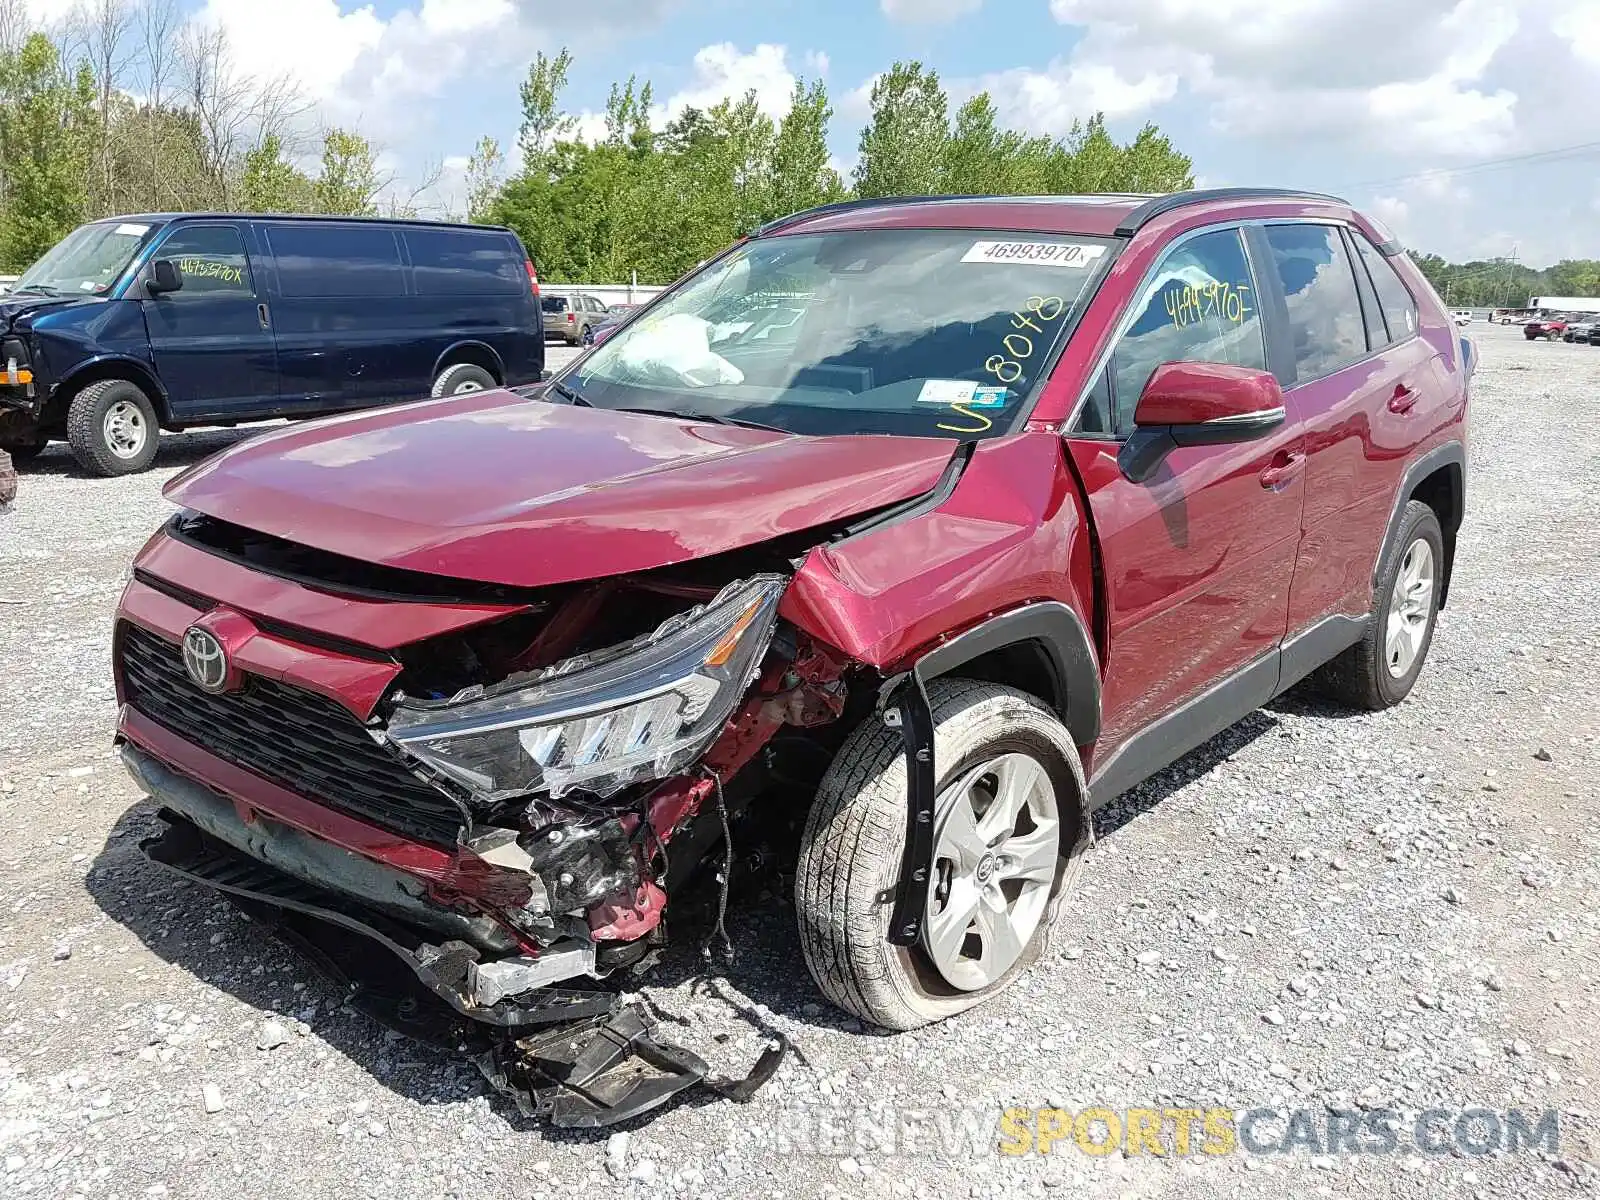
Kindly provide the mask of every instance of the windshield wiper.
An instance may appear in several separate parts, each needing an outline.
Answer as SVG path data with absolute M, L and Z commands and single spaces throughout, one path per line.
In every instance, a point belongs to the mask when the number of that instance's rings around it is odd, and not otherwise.
M 681 412 L 665 409 L 646 407 L 628 406 L 610 410 L 643 415 L 649 415 L 689 421 L 699 421 L 721 425 L 752 428 L 781 433 L 788 432 L 775 426 L 740 418 L 694 412 Z
M 37 284 L 19 288 L 14 288 L 8 295 L 20 295 L 30 293 L 34 293 L 45 296 L 58 296 L 64 294 L 60 289 Z
M 594 407 L 594 405 L 575 390 L 557 380 L 552 380 L 548 383 L 550 389 L 569 401 L 570 404 L 577 406 Z

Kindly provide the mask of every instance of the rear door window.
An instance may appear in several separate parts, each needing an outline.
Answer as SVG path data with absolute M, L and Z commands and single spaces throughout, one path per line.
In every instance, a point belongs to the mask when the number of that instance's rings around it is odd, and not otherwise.
M 309 222 L 302 224 L 268 224 L 264 229 L 277 266 L 280 290 L 288 298 L 346 298 L 406 295 L 406 283 L 396 232 L 388 227 Z
M 523 260 L 513 251 L 509 241 L 504 235 L 453 229 L 409 228 L 403 234 L 411 259 L 417 291 L 423 295 L 516 295 L 527 291 L 528 281 Z
M 1414 298 L 1392 265 L 1359 230 L 1349 230 L 1349 235 L 1356 247 L 1375 290 L 1388 328 L 1389 340 L 1393 342 L 1403 341 L 1415 335 L 1418 329 L 1418 309 Z
M 1284 292 L 1298 380 L 1304 381 L 1330 374 L 1368 355 L 1367 335 L 1357 291 L 1354 272 L 1337 227 L 1313 224 L 1269 225 L 1264 233 L 1272 251 L 1273 265 Z
M 1198 235 L 1170 251 L 1133 306 L 1134 319 L 1113 350 L 1107 376 L 1093 388 L 1079 425 L 1086 432 L 1114 432 L 1123 437 L 1132 429 L 1134 410 L 1146 383 L 1157 367 L 1169 362 L 1215 362 L 1266 370 L 1266 351 L 1254 279 L 1239 231 L 1228 229 Z

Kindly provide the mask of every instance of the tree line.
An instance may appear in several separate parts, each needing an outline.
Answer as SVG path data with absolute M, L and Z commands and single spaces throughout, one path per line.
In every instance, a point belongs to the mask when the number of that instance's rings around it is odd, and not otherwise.
M 315 128 L 310 107 L 288 76 L 258 79 L 238 69 L 223 31 L 186 19 L 175 0 L 82 0 L 65 23 L 47 30 L 31 24 L 25 0 L 0 0 L 0 271 L 19 271 L 84 220 L 136 212 L 214 210 L 375 214 L 392 180 L 378 168 L 376 147 L 353 130 Z
M 470 219 L 511 226 L 532 250 L 543 277 L 554 282 L 624 280 L 636 271 L 640 282 L 667 283 L 768 220 L 813 206 L 847 199 L 913 194 L 1052 194 L 1119 191 L 1168 191 L 1192 186 L 1192 163 L 1152 124 L 1126 143 L 1116 142 L 1099 113 L 1075 124 L 1062 138 L 1031 136 L 1002 127 L 993 98 L 982 92 L 954 108 L 936 73 L 917 62 L 897 63 L 872 86 L 870 119 L 860 135 L 858 161 L 847 180 L 830 162 L 828 137 L 833 107 L 824 81 L 797 79 L 786 114 L 776 120 L 762 111 L 754 91 L 704 109 L 687 108 L 664 120 L 650 83 L 633 77 L 610 88 L 602 136 L 580 138 L 577 119 L 561 105 L 573 57 L 566 51 L 536 57 L 521 88 L 522 124 L 513 156 L 488 137 L 480 142 L 467 170 Z
M 1600 297 L 1600 259 L 1566 259 L 1544 269 L 1537 269 L 1505 259 L 1450 263 L 1439 255 L 1412 253 L 1413 259 L 1448 305 L 1453 308 L 1501 307 L 1523 308 L 1533 296 Z

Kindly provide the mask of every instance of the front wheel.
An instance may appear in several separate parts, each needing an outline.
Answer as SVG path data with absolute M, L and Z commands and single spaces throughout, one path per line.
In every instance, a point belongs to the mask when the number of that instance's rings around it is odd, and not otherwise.
M 960 1013 L 1001 992 L 1047 951 L 1059 907 L 1077 880 L 1085 843 L 1082 800 L 1086 793 L 1081 764 L 1067 729 L 1036 699 L 1011 688 L 965 679 L 941 679 L 928 686 L 935 719 L 935 760 L 939 769 L 933 869 L 919 943 L 908 948 L 889 943 L 890 892 L 899 878 L 908 804 L 904 750 L 900 735 L 869 718 L 850 735 L 824 778 L 807 821 L 794 887 L 803 955 L 814 980 L 833 1003 L 874 1025 L 904 1031 Z
M 147 470 L 155 458 L 159 443 L 159 425 L 152 402 L 139 387 L 127 380 L 109 379 L 89 384 L 76 394 L 68 408 L 67 427 L 68 442 L 77 463 L 92 474 L 108 478 Z

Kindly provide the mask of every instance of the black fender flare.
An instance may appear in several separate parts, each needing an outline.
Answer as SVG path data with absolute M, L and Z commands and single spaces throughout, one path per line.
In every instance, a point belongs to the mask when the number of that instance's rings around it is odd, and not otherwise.
M 997 614 L 926 652 L 916 660 L 913 669 L 924 684 L 930 679 L 958 673 L 963 666 L 992 651 L 1019 644 L 1034 644 L 1043 652 L 1052 680 L 1054 695 L 1040 697 L 1052 706 L 1078 746 L 1091 745 L 1099 735 L 1101 715 L 1101 684 L 1098 665 L 1087 630 L 1075 610 L 1059 601 L 1040 601 Z
M 1457 469 L 1458 501 L 1458 517 L 1464 520 L 1466 507 L 1467 469 L 1466 447 L 1462 441 L 1453 440 L 1434 447 L 1407 466 L 1395 496 L 1378 554 L 1373 567 L 1371 583 L 1374 596 L 1379 585 L 1379 575 L 1396 538 L 1405 506 L 1422 481 L 1443 467 L 1452 466 Z M 1457 528 L 1443 528 L 1448 559 L 1443 566 L 1440 607 L 1444 606 L 1448 591 Z
M 1056 696 L 1042 698 L 1051 703 L 1077 745 L 1091 744 L 1099 734 L 1101 694 L 1099 672 L 1085 625 L 1071 607 L 1056 601 L 1044 601 L 1001 613 L 920 655 L 908 670 L 886 680 L 879 692 L 878 712 L 885 726 L 899 731 L 905 748 L 907 773 L 907 828 L 898 881 L 888 897 L 893 903 L 888 940 L 894 945 L 913 945 L 920 935 L 931 876 L 938 773 L 934 755 L 934 720 L 925 684 L 931 679 L 958 673 L 960 668 L 992 651 L 1019 644 L 1037 644 L 1050 670 Z M 1088 796 L 1079 797 L 1082 821 L 1080 842 L 1089 835 Z
M 476 362 L 477 358 L 484 357 L 492 364 L 489 368 L 502 382 L 507 379 L 504 363 L 500 355 L 488 343 L 474 339 L 462 339 L 452 344 L 437 357 L 432 374 L 433 379 L 437 379 L 440 373 L 449 365 L 462 362 Z M 466 357 L 461 356 L 463 351 L 467 351 L 471 354 Z

